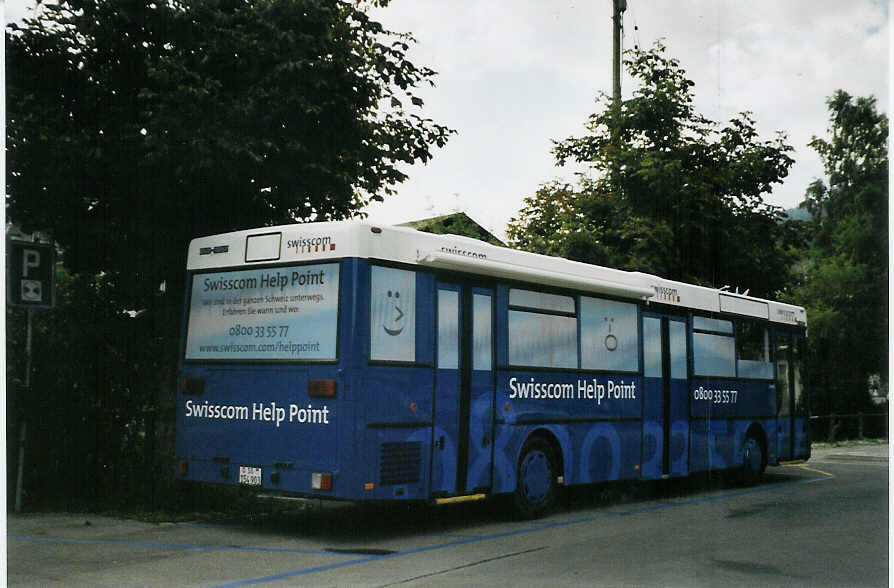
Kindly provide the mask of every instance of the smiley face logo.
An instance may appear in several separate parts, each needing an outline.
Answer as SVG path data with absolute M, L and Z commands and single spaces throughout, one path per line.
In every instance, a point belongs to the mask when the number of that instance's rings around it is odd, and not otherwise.
M 400 335 L 406 325 L 403 321 L 405 314 L 400 307 L 400 295 L 399 291 L 387 290 L 387 309 L 385 320 L 383 327 L 386 333 L 391 336 L 396 336 Z
M 609 331 L 604 340 L 604 344 L 606 348 L 609 352 L 613 352 L 617 349 L 618 345 L 618 339 L 612 332 L 612 323 L 614 322 L 614 318 L 604 317 L 604 319 L 608 325 L 608 331 Z

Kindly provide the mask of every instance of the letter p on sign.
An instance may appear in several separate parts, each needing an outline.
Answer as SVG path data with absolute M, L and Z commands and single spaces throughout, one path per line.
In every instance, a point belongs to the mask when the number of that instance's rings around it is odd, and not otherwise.
M 29 270 L 37 270 L 40 266 L 40 251 L 33 249 L 23 249 L 23 255 L 22 278 L 29 278 Z

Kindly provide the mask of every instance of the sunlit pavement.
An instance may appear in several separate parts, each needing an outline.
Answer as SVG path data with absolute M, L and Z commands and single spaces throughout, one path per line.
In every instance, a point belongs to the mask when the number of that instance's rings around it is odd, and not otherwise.
M 889 460 L 890 452 L 888 444 L 866 442 L 864 443 L 847 444 L 839 446 L 830 446 L 825 444 L 819 445 L 814 445 L 811 456 L 811 461 L 818 460 L 840 460 L 875 461 L 884 462 Z
M 402 505 L 364 508 L 347 503 L 319 503 L 220 521 L 154 524 L 87 514 L 12 514 L 8 520 L 9 586 L 175 586 L 316 585 L 405 586 L 516 585 L 807 586 L 879 586 L 887 584 L 887 444 L 816 447 L 809 463 L 769 468 L 762 484 L 745 489 L 722 479 L 673 481 L 668 484 L 613 485 L 576 489 L 558 512 L 537 521 L 515 521 L 485 502 L 441 508 L 415 508 Z

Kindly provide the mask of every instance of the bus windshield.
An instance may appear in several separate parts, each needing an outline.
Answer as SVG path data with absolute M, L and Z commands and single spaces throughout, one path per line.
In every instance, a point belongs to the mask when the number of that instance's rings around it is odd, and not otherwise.
M 185 353 L 186 361 L 220 360 L 233 361 L 305 360 L 312 361 L 336 361 L 338 315 L 339 263 L 329 263 L 206 273 L 197 273 L 192 276 Z

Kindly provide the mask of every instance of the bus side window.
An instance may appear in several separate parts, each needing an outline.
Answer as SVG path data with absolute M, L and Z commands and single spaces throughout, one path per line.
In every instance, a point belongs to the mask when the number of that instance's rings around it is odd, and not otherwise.
M 790 336 L 777 333 L 775 350 L 776 358 L 777 405 L 778 416 L 789 416 L 791 412 L 790 410 L 791 398 L 791 384 L 789 376 L 789 353 L 792 341 Z
M 661 329 L 661 323 L 660 319 L 652 317 L 644 317 L 643 322 L 643 341 L 644 377 L 662 377 L 662 352 Z
M 773 379 L 773 365 L 770 358 L 770 345 L 769 332 L 766 326 L 758 322 L 750 320 L 736 320 L 736 349 L 738 378 Z
M 370 360 L 411 362 L 415 362 L 415 301 L 416 273 L 411 271 L 372 265 L 370 300 L 371 307 L 370 340 Z
M 693 370 L 696 375 L 704 376 L 735 377 L 736 372 L 735 359 L 735 340 L 733 334 L 732 321 L 693 316 Z
M 445 289 L 438 289 L 438 313 L 437 368 L 442 369 L 459 369 L 459 292 Z
M 491 296 L 477 293 L 473 295 L 473 369 L 490 371 L 492 362 L 492 319 Z
M 564 368 L 578 368 L 578 359 L 577 347 L 578 341 L 575 302 L 573 297 L 516 289 L 510 289 L 508 320 L 509 360 L 510 365 L 521 366 Z
M 805 359 L 804 355 L 806 346 L 806 340 L 802 337 L 797 337 L 794 342 L 792 358 L 793 364 L 793 372 L 794 416 L 804 416 L 808 415 L 808 405 L 803 371 L 804 367 Z
M 639 367 L 637 316 L 637 309 L 634 304 L 586 297 L 581 296 L 581 367 L 585 369 L 595 369 L 617 371 L 637 371 Z

